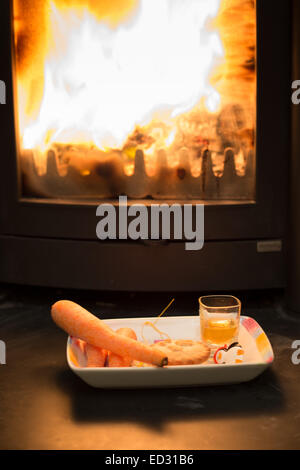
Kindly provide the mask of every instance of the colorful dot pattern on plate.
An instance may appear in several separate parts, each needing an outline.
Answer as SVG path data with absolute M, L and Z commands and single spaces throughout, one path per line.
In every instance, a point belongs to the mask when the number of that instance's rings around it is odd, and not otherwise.
M 268 363 L 272 362 L 274 358 L 271 346 L 269 341 L 266 335 L 262 329 L 254 319 L 249 317 L 241 317 L 241 323 L 251 335 L 254 339 L 257 347 L 261 354 L 265 362 Z

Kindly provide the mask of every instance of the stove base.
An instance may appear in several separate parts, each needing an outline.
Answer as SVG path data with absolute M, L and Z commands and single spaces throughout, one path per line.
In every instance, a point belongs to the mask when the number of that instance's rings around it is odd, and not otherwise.
M 285 252 L 280 250 L 271 252 L 259 249 L 256 240 L 235 241 L 208 241 L 200 251 L 185 251 L 185 244 L 181 242 L 110 242 L 31 238 L 8 236 L 0 236 L 0 281 L 17 284 L 110 291 L 148 291 L 183 292 L 220 291 L 269 288 L 282 288 L 286 286 Z

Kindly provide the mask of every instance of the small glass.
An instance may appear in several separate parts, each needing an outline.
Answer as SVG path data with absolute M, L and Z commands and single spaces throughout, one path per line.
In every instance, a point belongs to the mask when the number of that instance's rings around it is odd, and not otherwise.
M 199 298 L 199 304 L 200 323 L 202 340 L 213 349 L 226 345 L 228 346 L 234 342 L 238 341 L 239 328 L 241 307 L 241 303 L 239 299 L 230 295 L 211 295 L 207 296 L 203 296 Z

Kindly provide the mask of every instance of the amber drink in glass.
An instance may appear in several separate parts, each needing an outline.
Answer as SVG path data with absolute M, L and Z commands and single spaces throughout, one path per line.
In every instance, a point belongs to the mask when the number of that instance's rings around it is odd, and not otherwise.
M 229 346 L 229 345 L 238 340 L 241 307 L 241 303 L 239 299 L 230 295 L 211 295 L 199 297 L 199 303 L 200 323 L 202 340 L 212 348 L 216 348 L 225 345 Z

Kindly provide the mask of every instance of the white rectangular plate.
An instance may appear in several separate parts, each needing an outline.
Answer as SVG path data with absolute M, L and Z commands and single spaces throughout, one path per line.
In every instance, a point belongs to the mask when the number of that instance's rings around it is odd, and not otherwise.
M 272 347 L 265 333 L 253 318 L 241 316 L 240 321 L 239 342 L 245 351 L 243 364 L 215 364 L 211 362 L 199 365 L 157 367 L 95 368 L 85 368 L 85 357 L 76 346 L 76 342 L 69 337 L 67 345 L 67 358 L 68 364 L 72 371 L 88 384 L 98 388 L 136 388 L 175 387 L 220 384 L 239 383 L 251 380 L 259 375 L 273 362 L 274 358 Z M 162 317 L 157 321 L 156 325 L 161 331 L 165 332 L 173 339 L 190 339 L 197 340 L 201 339 L 199 316 L 184 316 L 176 317 Z M 114 330 L 123 327 L 128 327 L 134 329 L 139 340 L 143 340 L 142 335 L 142 326 L 145 321 L 156 321 L 152 318 L 127 318 L 103 320 Z M 152 327 L 145 326 L 143 332 L 144 338 L 151 343 L 161 337 Z

